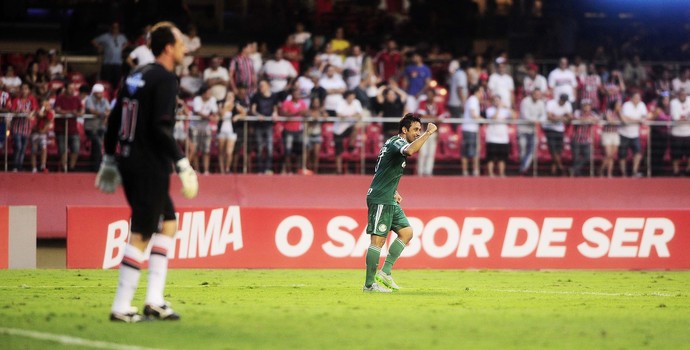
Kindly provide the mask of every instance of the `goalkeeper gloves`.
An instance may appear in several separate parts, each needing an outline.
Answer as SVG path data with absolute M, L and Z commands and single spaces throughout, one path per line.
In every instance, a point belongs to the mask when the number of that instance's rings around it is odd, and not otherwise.
M 121 184 L 121 177 L 119 172 L 117 168 L 117 164 L 114 156 L 110 155 L 104 155 L 99 171 L 96 177 L 95 186 L 101 191 L 105 193 L 113 193 L 117 187 Z
M 186 198 L 191 199 L 195 197 L 198 193 L 198 183 L 197 176 L 194 170 L 190 164 L 188 158 L 183 158 L 176 162 L 176 168 L 177 172 L 182 184 L 182 193 Z

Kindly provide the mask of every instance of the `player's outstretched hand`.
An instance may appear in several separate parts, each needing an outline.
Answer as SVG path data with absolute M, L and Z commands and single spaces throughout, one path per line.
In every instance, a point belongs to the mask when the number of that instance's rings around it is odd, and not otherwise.
M 198 192 L 198 182 L 197 175 L 187 158 L 183 158 L 176 162 L 176 166 L 177 172 L 182 184 L 182 193 L 186 198 L 191 199 L 197 196 Z
M 104 155 L 99 171 L 96 177 L 95 186 L 101 191 L 105 193 L 111 193 L 115 192 L 116 188 L 121 184 L 121 177 L 119 172 L 117 168 L 117 164 L 114 156 L 110 155 Z
M 430 133 L 431 134 L 435 133 L 437 129 L 437 127 L 436 125 L 432 123 L 428 123 L 427 125 L 426 132 Z

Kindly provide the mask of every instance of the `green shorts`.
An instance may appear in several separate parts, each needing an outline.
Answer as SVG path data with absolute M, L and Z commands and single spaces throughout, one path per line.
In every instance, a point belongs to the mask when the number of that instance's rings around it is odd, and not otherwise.
M 396 204 L 395 205 L 387 204 L 368 204 L 368 221 L 366 231 L 367 234 L 371 234 L 386 237 L 391 230 L 397 233 L 399 230 L 410 226 L 408 219 L 400 206 Z

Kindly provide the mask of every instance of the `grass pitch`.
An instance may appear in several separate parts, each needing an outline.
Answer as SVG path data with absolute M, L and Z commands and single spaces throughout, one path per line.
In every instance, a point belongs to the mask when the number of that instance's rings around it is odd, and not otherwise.
M 529 272 L 495 271 L 398 270 L 393 273 L 403 290 L 388 294 L 365 294 L 361 291 L 364 275 L 363 270 L 170 270 L 166 296 L 182 317 L 181 322 L 110 323 L 108 315 L 115 289 L 117 270 L 0 270 L 0 349 L 64 349 L 87 348 L 131 349 L 516 349 L 690 349 L 690 272 L 652 271 L 648 272 L 536 271 Z M 146 277 L 144 272 L 134 303 L 142 307 Z M 64 341 L 75 337 L 86 341 L 81 345 Z

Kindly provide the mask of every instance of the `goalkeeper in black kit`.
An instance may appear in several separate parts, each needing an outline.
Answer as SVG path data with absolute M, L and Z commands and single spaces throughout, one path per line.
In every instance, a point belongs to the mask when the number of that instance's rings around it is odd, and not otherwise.
M 179 320 L 179 316 L 163 298 L 168 266 L 167 252 L 173 247 L 177 225 L 173 203 L 169 194 L 170 174 L 174 165 L 182 184 L 182 193 L 187 198 L 194 198 L 198 192 L 197 175 L 173 137 L 178 80 L 173 73 L 174 66 L 182 63 L 186 49 L 181 32 L 172 23 L 160 22 L 153 27 L 150 36 L 150 48 L 156 58 L 155 62 L 136 69 L 123 82 L 116 104 L 109 117 L 104 143 L 105 154 L 96 179 L 96 186 L 105 193 L 113 193 L 121 182 L 131 210 L 131 233 L 120 265 L 117 292 L 111 309 L 110 320 L 131 323 L 146 319 Z M 147 259 L 149 263 L 148 285 L 143 315 L 131 303 L 136 291 L 142 267 Z M 144 255 L 149 242 L 151 246 L 150 258 Z

